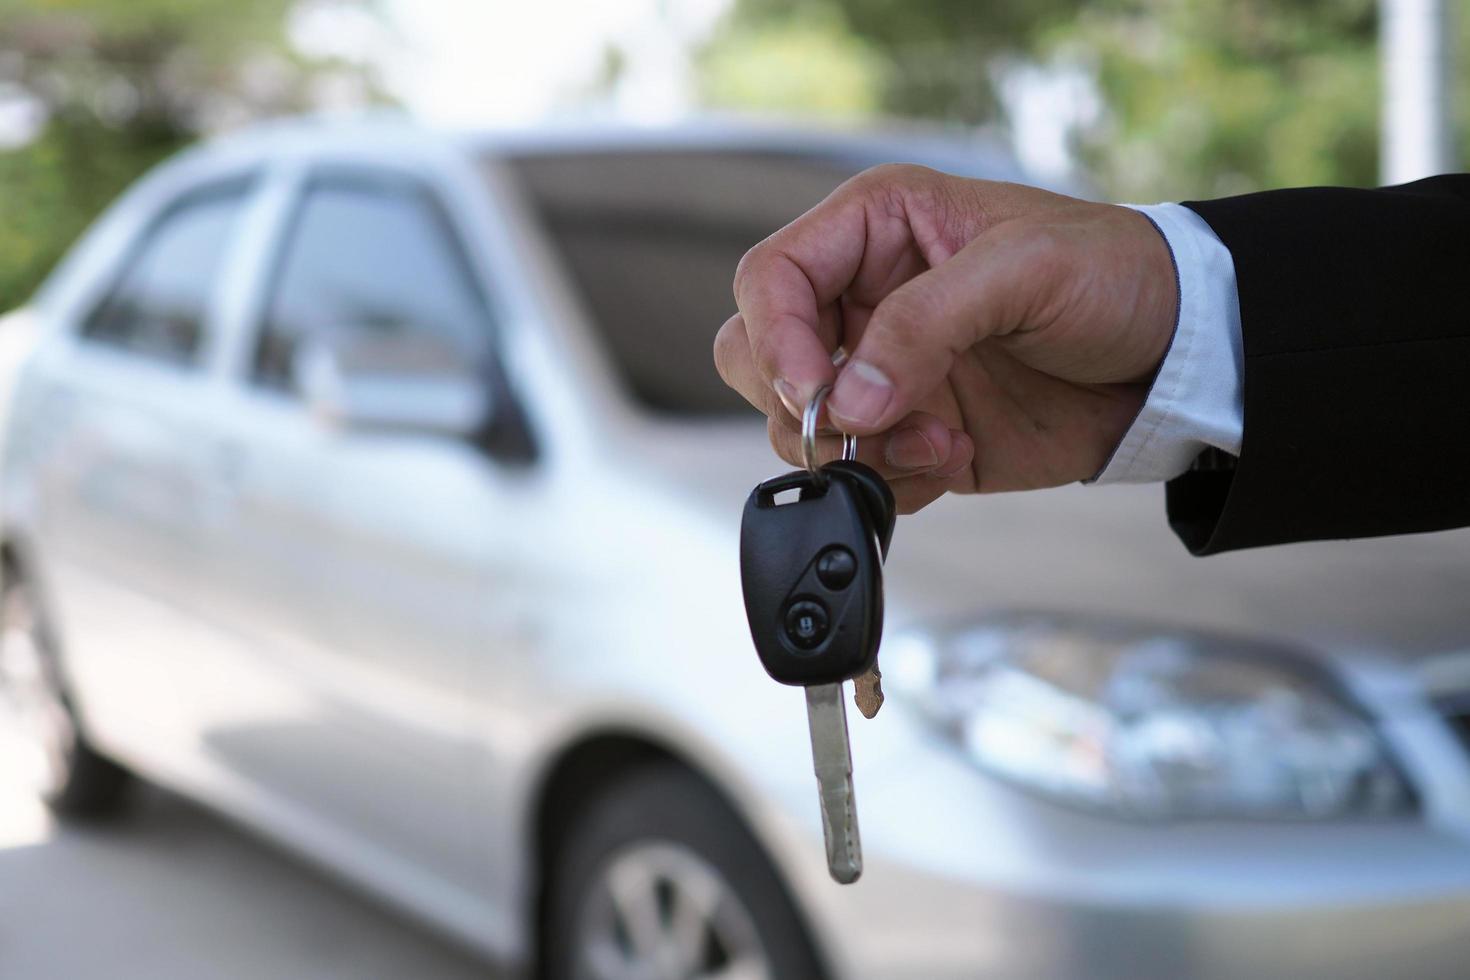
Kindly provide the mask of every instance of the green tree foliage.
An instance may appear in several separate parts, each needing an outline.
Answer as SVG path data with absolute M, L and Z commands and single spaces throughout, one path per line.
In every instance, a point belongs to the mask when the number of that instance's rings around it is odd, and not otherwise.
M 301 110 L 311 105 L 314 85 L 326 76 L 361 73 L 355 66 L 308 60 L 291 50 L 285 36 L 291 0 L 0 0 L 0 102 L 28 105 L 43 121 L 39 132 L 21 146 L 0 152 L 0 311 L 22 303 L 73 240 L 111 199 L 149 167 L 207 130 L 262 115 Z M 376 93 L 369 78 L 360 78 L 364 89 Z
M 831 118 L 848 118 L 874 114 L 884 108 L 885 100 L 879 84 L 886 64 L 881 54 L 819 12 L 814 16 L 803 16 L 774 25 L 757 24 L 742 33 L 738 41 L 712 49 L 705 58 L 701 81 L 702 95 L 707 103 L 763 113 L 790 112 L 814 113 Z
M 1107 110 L 1075 139 L 1076 150 L 1105 192 L 1128 199 L 1203 196 L 1274 186 L 1326 183 L 1365 185 L 1376 181 L 1379 107 L 1376 0 L 985 0 L 738 0 L 704 59 L 706 77 L 725 77 L 741 63 L 731 55 L 786 30 L 810 33 L 817 24 L 844 39 L 825 50 L 842 52 L 859 43 L 864 57 L 843 61 L 844 72 L 860 75 L 863 90 L 877 93 L 876 111 L 970 125 L 1006 123 L 999 92 L 1008 68 L 1019 64 L 1079 66 L 1095 78 Z M 738 108 L 740 86 L 726 82 L 705 89 L 716 104 Z M 1470 9 L 1458 19 L 1461 58 L 1470 57 Z M 1470 123 L 1470 83 L 1461 72 L 1459 107 Z
M 1082 0 L 796 0 L 738 0 L 723 32 L 712 47 L 745 47 L 753 36 L 769 36 L 786 29 L 808 33 L 818 25 L 862 43 L 867 83 L 878 95 L 879 108 L 886 113 L 966 123 L 986 122 L 996 114 L 996 95 L 988 66 L 990 59 L 1033 47 L 1037 37 L 1050 26 L 1065 23 L 1083 7 Z
M 1251 0 L 1154 0 L 1087 9 L 1068 28 L 1054 30 L 1044 39 L 1049 55 L 1069 52 L 1092 61 L 1112 113 L 1102 126 L 1083 137 L 1083 150 L 1115 193 L 1130 198 L 1212 196 L 1264 187 L 1326 183 L 1367 185 L 1377 176 L 1379 94 L 1375 0 L 1338 0 L 1309 4 Z
M 36 139 L 19 149 L 0 154 L 0 311 L 8 310 L 25 300 L 70 244 L 105 205 L 147 168 L 182 145 L 188 139 L 185 134 L 169 130 L 146 133 L 102 126 L 86 118 L 60 117 L 52 119 Z

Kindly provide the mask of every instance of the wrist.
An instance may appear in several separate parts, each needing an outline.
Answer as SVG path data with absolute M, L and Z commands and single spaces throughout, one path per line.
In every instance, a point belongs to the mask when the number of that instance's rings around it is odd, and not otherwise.
M 1125 281 L 1132 282 L 1137 294 L 1131 306 L 1135 312 L 1131 322 L 1139 327 L 1137 341 L 1140 351 L 1134 358 L 1140 366 L 1131 380 L 1141 385 L 1140 406 L 1154 383 L 1173 344 L 1180 319 L 1181 299 L 1180 272 L 1173 244 L 1153 216 L 1141 208 L 1116 204 L 1117 210 L 1123 212 L 1134 233 L 1125 252 L 1125 261 L 1135 265 L 1131 273 L 1125 271 Z
M 1178 299 L 1171 339 L 1140 411 L 1094 482 L 1148 482 L 1171 479 L 1186 471 L 1203 450 L 1211 448 L 1238 455 L 1242 436 L 1243 402 L 1242 390 L 1243 356 L 1233 261 L 1228 250 L 1203 220 L 1178 204 L 1136 207 L 1137 214 L 1152 223 L 1157 238 L 1166 245 L 1177 279 Z

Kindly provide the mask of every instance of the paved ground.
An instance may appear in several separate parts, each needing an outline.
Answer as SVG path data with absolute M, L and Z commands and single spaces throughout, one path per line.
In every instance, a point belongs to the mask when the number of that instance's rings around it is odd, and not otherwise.
M 87 828 L 57 827 L 37 804 L 15 789 L 14 765 L 0 741 L 0 975 L 9 980 L 341 980 L 491 980 L 491 971 L 433 936 L 192 805 L 160 792 L 146 792 L 132 816 L 114 826 Z

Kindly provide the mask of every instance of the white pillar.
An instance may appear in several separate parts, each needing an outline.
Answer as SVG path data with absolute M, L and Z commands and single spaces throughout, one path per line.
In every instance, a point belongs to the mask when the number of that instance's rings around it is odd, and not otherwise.
M 1381 110 L 1381 176 L 1384 184 L 1398 183 L 1456 169 L 1451 127 L 1450 91 L 1450 35 L 1445 0 L 1380 0 L 1380 52 L 1383 100 Z

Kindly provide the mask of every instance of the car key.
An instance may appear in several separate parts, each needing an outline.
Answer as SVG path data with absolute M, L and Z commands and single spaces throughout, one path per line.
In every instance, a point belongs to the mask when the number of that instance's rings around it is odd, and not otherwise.
M 778 682 L 805 687 L 815 773 L 817 777 L 829 871 L 840 884 L 858 879 L 862 866 L 846 715 L 842 700 L 842 681 L 865 675 L 874 667 L 882 626 L 881 563 L 892 533 L 895 511 L 892 493 L 877 472 L 848 458 L 819 468 L 815 466 L 815 425 L 824 390 L 820 390 L 803 416 L 803 451 L 808 468 L 766 481 L 751 491 L 742 520 L 741 545 L 742 586 L 753 640 L 765 670 Z M 777 504 L 777 496 L 794 489 L 798 495 L 794 502 Z M 850 457 L 856 441 L 848 437 L 843 456 Z

